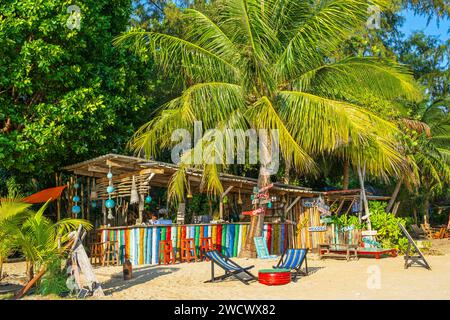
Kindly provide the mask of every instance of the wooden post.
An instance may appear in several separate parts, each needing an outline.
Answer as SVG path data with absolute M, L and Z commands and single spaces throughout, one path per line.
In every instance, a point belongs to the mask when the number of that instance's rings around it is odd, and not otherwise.
M 297 196 L 287 208 L 286 206 L 284 211 L 285 215 L 289 217 L 288 221 L 292 222 L 288 225 L 288 238 L 289 236 L 288 242 L 290 247 L 293 248 L 296 246 L 296 227 L 291 223 L 294 223 L 293 215 L 292 210 L 294 206 L 298 203 L 301 198 L 300 196 Z
M 229 186 L 220 196 L 219 213 L 220 219 L 224 220 L 223 219 L 224 207 L 223 203 L 223 199 L 233 188 L 233 186 Z
M 57 214 L 57 220 L 58 222 L 61 218 L 61 197 L 60 197 L 56 200 Z M 56 182 L 56 186 L 60 186 L 60 176 L 59 178 L 58 173 L 55 173 Z

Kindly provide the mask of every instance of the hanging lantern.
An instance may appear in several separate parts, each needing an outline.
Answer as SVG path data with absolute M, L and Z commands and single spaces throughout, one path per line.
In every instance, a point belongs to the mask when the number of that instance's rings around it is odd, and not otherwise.
M 90 199 L 92 200 L 96 200 L 98 199 L 98 195 L 96 189 L 96 180 L 94 177 L 93 181 L 92 188 L 90 195 Z
M 237 201 L 238 205 L 242 205 L 243 203 L 241 196 L 241 192 L 239 189 L 238 200 Z
M 193 197 L 191 190 L 191 187 L 189 179 L 188 180 L 188 191 L 187 198 L 189 199 Z
M 139 195 L 136 187 L 135 176 L 132 177 L 132 182 L 130 198 L 130 204 L 134 204 L 139 203 Z

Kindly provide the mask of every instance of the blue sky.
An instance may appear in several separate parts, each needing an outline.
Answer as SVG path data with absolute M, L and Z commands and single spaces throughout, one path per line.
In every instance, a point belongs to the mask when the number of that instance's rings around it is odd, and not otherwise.
M 447 19 L 441 19 L 439 22 L 439 26 L 436 24 L 437 20 L 433 18 L 427 26 L 427 17 L 421 16 L 415 16 L 413 12 L 409 10 L 405 10 L 402 16 L 406 18 L 403 25 L 400 30 L 404 33 L 406 37 L 415 31 L 424 31 L 428 35 L 432 35 L 439 36 L 441 40 L 445 41 L 449 39 L 449 35 L 448 31 L 450 27 L 450 21 Z

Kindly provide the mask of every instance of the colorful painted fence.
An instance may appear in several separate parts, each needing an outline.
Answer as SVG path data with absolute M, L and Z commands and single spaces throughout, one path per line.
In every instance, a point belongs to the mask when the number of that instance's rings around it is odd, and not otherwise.
M 204 237 L 211 237 L 214 245 L 224 254 L 229 257 L 237 257 L 240 251 L 245 242 L 249 225 L 242 223 L 234 224 L 213 224 L 191 225 L 155 226 L 114 228 L 101 230 L 103 241 L 111 240 L 118 241 L 119 253 L 120 262 L 123 262 L 126 255 L 133 265 L 152 264 L 158 264 L 160 259 L 159 248 L 160 241 L 165 240 L 171 240 L 177 256 L 179 255 L 181 243 L 181 239 L 190 238 L 194 238 L 198 255 L 201 243 L 200 239 Z M 285 224 L 264 224 L 264 237 L 266 240 L 270 254 L 281 254 L 287 246 L 287 228 Z

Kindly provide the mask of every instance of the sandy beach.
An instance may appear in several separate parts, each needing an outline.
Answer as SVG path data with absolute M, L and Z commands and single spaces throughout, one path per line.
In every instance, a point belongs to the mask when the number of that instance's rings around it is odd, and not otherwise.
M 403 266 L 404 261 L 403 256 L 379 259 L 361 258 L 357 261 L 350 261 L 329 259 L 321 260 L 314 254 L 308 254 L 308 265 L 310 274 L 299 278 L 298 282 L 280 286 L 268 286 L 255 282 L 245 285 L 234 279 L 216 283 L 203 283 L 210 278 L 210 262 L 201 262 L 170 265 L 154 265 L 135 266 L 133 270 L 133 279 L 129 281 L 122 280 L 122 267 L 96 267 L 95 272 L 106 294 L 103 299 L 192 299 L 196 300 L 211 299 L 256 299 L 386 299 L 450 299 L 450 240 L 447 239 L 433 242 L 433 247 L 445 254 L 437 256 L 425 256 L 432 268 L 431 272 L 423 267 L 415 266 L 405 270 Z M 256 265 L 251 271 L 257 276 L 259 269 L 270 268 L 277 260 L 244 259 L 233 259 L 242 266 Z M 5 271 L 11 274 L 19 274 L 25 271 L 25 263 L 11 263 L 5 265 Z M 379 285 L 374 284 L 373 277 L 379 274 Z M 35 299 L 40 297 L 30 296 L 26 299 Z M 217 269 L 219 274 L 223 272 Z

